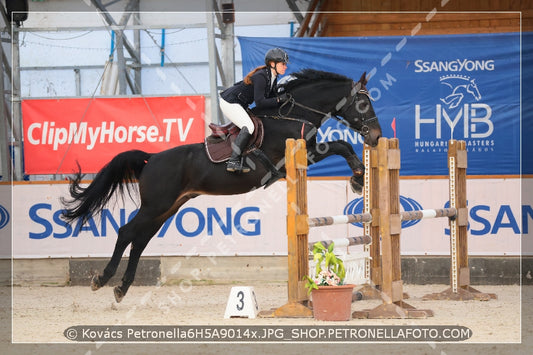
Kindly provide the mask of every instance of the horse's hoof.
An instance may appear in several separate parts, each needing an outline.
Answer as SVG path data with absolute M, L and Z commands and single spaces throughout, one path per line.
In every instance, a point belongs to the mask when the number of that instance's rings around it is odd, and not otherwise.
M 357 177 L 353 176 L 350 179 L 350 185 L 353 192 L 360 195 L 362 194 L 363 187 L 360 183 L 356 181 Z
M 114 294 L 116 302 L 119 303 L 121 302 L 125 295 L 122 290 L 121 290 L 119 286 L 116 286 L 114 289 Z
M 99 276 L 95 274 L 91 280 L 91 290 L 94 291 L 95 291 L 101 288 L 101 286 L 99 280 Z
M 351 184 L 351 188 L 353 192 L 359 195 L 362 195 L 362 187 L 359 185 L 356 186 L 352 185 Z

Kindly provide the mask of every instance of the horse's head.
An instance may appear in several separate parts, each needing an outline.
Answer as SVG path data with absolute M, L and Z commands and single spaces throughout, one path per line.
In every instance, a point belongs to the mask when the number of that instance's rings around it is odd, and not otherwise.
M 467 87 L 467 92 L 473 95 L 476 100 L 477 101 L 479 101 L 481 99 L 481 95 L 479 91 L 476 82 L 475 84 L 475 79 L 471 79 L 473 80 L 470 80 L 469 84 Z
M 381 128 L 371 103 L 371 98 L 366 87 L 366 73 L 363 74 L 357 83 L 346 77 L 338 74 L 306 69 L 300 72 L 292 74 L 293 80 L 282 85 L 283 89 L 290 93 L 294 100 L 285 113 L 292 114 L 299 110 L 299 115 L 312 122 L 318 127 L 323 123 L 324 119 L 332 116 L 340 119 L 346 126 L 362 135 L 366 144 L 376 146 L 382 134 Z
M 349 95 L 343 98 L 337 105 L 335 114 L 342 117 L 344 122 L 351 128 L 361 134 L 364 138 L 365 143 L 371 146 L 376 146 L 380 137 L 382 136 L 382 131 L 376 115 L 372 105 L 372 99 L 366 87 L 367 80 L 365 71 L 358 82 L 352 82 L 352 87 Z

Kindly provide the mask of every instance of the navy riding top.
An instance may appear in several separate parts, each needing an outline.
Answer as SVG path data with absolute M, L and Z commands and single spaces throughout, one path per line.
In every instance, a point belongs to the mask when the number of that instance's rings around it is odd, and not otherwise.
M 231 87 L 221 92 L 220 96 L 229 103 L 240 103 L 245 109 L 254 102 L 255 102 L 257 108 L 264 109 L 277 107 L 278 104 L 275 91 L 277 82 L 277 77 L 273 79 L 274 81 L 272 84 L 272 74 L 270 68 L 264 68 L 259 70 L 251 76 L 252 84 L 248 85 L 241 81 L 237 82 Z

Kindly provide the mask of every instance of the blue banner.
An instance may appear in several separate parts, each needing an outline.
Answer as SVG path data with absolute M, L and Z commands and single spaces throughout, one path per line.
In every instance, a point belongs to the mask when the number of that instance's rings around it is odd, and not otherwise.
M 339 73 L 357 80 L 365 70 L 371 77 L 367 86 L 374 101 L 373 106 L 382 125 L 384 137 L 399 137 L 402 156 L 401 175 L 447 175 L 446 157 L 448 139 L 466 140 L 468 152 L 468 175 L 520 175 L 521 91 L 521 33 L 439 35 L 407 37 L 270 38 L 239 37 L 242 51 L 243 75 L 263 63 L 265 51 L 273 47 L 281 47 L 289 53 L 290 61 L 286 75 L 306 68 L 311 68 Z M 318 134 L 318 141 L 343 139 L 351 143 L 358 154 L 362 149 L 362 138 L 334 122 L 327 122 Z M 310 167 L 309 176 L 347 176 L 352 174 L 340 157 L 331 157 Z M 532 47 L 524 40 L 523 56 L 531 62 Z M 524 162 L 524 174 L 533 173 L 533 161 Z M 530 119 L 521 129 L 532 132 L 533 125 Z M 531 71 L 524 71 L 524 82 L 531 82 Z M 523 92 L 531 103 L 532 94 Z M 531 37 L 533 33 L 522 34 Z

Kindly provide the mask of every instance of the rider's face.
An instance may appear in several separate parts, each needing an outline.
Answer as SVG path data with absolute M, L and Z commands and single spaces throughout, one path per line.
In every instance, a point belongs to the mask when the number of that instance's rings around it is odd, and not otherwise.
M 279 62 L 277 63 L 276 64 L 276 71 L 277 71 L 279 75 L 284 75 L 285 72 L 287 68 L 287 63 Z

